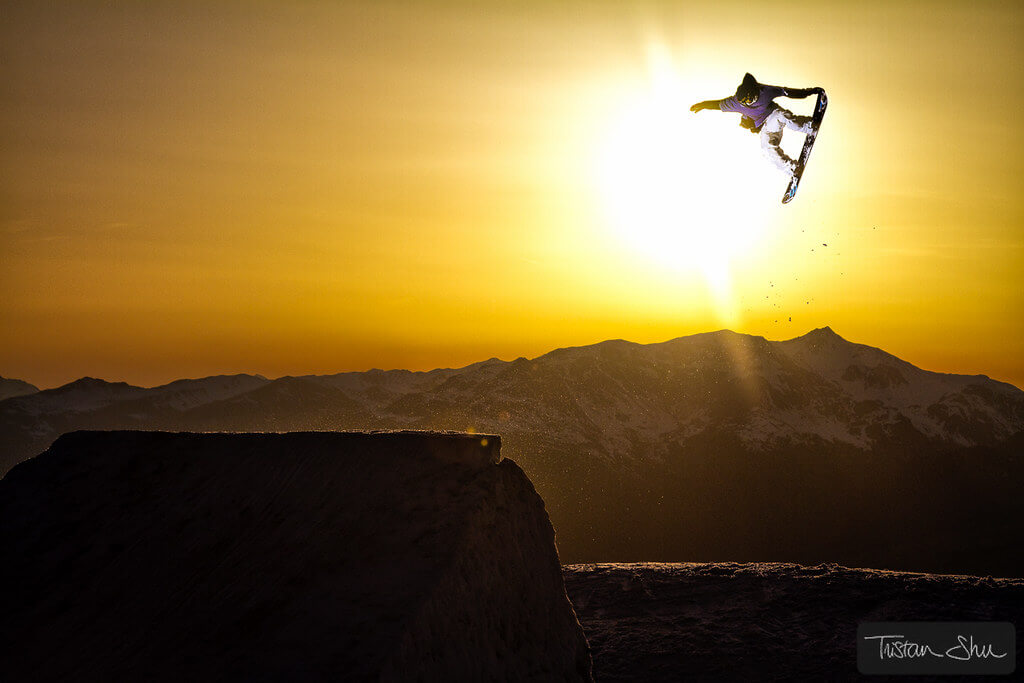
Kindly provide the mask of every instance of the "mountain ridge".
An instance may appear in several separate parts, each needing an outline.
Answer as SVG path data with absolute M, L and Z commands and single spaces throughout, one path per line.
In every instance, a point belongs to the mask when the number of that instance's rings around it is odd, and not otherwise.
M 501 434 L 506 455 L 522 465 L 546 501 L 567 562 L 654 560 L 830 561 L 899 569 L 1024 572 L 1024 560 L 998 540 L 1020 530 L 1009 527 L 981 535 L 964 527 L 957 551 L 948 548 L 934 520 L 957 509 L 963 518 L 989 529 L 992 520 L 1024 519 L 1015 487 L 1023 481 L 1024 391 L 985 377 L 928 372 L 875 347 L 847 341 L 827 327 L 801 336 L 779 342 L 722 329 L 646 345 L 620 340 L 553 350 L 535 358 L 491 359 L 460 368 L 426 371 L 380 370 L 270 379 L 247 374 L 188 380 L 148 389 L 92 381 L 65 392 L 47 392 L 0 401 L 0 466 L 4 470 L 46 449 L 59 434 L 80 429 L 130 429 L 175 431 L 448 430 Z M 885 515 L 897 509 L 911 527 L 894 527 Z M 957 497 L 966 486 L 977 499 L 966 509 Z M 848 529 L 841 543 L 835 529 Z
M 7 378 L 0 376 L 0 401 L 9 398 L 36 393 L 40 390 L 34 385 L 19 379 Z
M 825 339 L 837 340 L 850 345 L 880 352 L 889 358 L 927 373 L 946 376 L 983 379 L 1021 390 L 1012 383 L 996 379 L 984 373 L 973 374 L 953 373 L 924 369 L 879 348 L 845 339 L 828 325 L 788 339 L 770 340 L 763 336 L 738 332 L 727 328 L 681 336 L 658 342 L 642 343 L 619 338 L 581 345 L 558 347 L 533 358 L 520 356 L 508 361 L 495 357 L 457 367 L 439 367 L 427 370 L 411 370 L 403 368 L 372 368 L 365 370 L 353 370 L 322 374 L 286 375 L 270 379 L 259 373 L 220 374 L 193 378 L 181 378 L 151 387 L 145 387 L 122 381 L 111 381 L 85 376 L 55 387 L 36 391 L 40 393 L 62 390 L 81 384 L 114 385 L 154 391 L 184 383 L 225 378 L 249 377 L 271 382 L 292 377 L 325 379 L 344 376 L 398 373 L 405 375 L 421 376 L 435 373 L 458 372 L 493 364 L 507 364 L 519 361 L 535 361 L 560 352 L 584 349 L 591 349 L 605 345 L 621 344 L 636 347 L 651 347 L 672 345 L 678 342 L 700 338 L 727 336 L 757 340 L 773 345 L 789 344 L 803 340 L 807 341 Z M 0 377 L 0 381 L 23 381 Z
M 509 361 L 492 358 L 459 368 L 438 368 L 430 371 L 388 370 L 268 378 L 255 374 L 223 375 L 176 381 L 149 388 L 85 377 L 53 389 L 0 401 L 0 440 L 9 430 L 30 434 L 35 453 L 63 431 L 78 428 L 272 429 L 393 427 L 538 431 L 561 442 L 592 442 L 596 451 L 663 451 L 663 442 L 723 428 L 761 448 L 768 441 L 816 438 L 865 450 L 880 444 L 897 423 L 924 440 L 960 447 L 999 442 L 1024 429 L 1024 391 L 985 376 L 929 372 L 878 348 L 848 341 L 826 326 L 791 339 L 778 341 L 722 329 L 644 345 L 620 339 L 555 349 L 532 359 L 522 357 Z M 33 454 L 22 447 L 19 458 Z M 248 403 L 252 414 L 242 417 Z

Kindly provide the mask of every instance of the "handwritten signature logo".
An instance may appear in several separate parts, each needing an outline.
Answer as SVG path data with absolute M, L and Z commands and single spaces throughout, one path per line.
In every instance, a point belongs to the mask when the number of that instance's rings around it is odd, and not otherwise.
M 865 622 L 858 625 L 857 642 L 857 669 L 864 674 L 952 674 L 971 675 L 1013 673 L 1016 667 L 1016 633 L 1014 625 L 1009 622 Z
M 942 658 L 947 657 L 961 661 L 968 661 L 973 658 L 1003 658 L 1008 656 L 1009 652 L 997 653 L 993 651 L 993 644 L 977 645 L 972 636 L 957 635 L 957 644 L 947 649 L 944 653 L 933 650 L 931 646 L 907 640 L 898 640 L 906 637 L 901 634 L 883 634 L 885 635 L 865 636 L 863 640 L 879 640 L 879 659 L 899 659 L 930 656 Z

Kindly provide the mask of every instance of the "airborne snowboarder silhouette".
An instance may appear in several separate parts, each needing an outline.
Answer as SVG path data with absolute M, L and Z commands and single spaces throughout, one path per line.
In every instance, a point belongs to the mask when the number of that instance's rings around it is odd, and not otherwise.
M 782 201 L 787 204 L 794 196 L 812 147 L 827 104 L 825 92 L 821 87 L 800 89 L 760 84 L 751 73 L 746 73 L 734 96 L 719 100 L 708 100 L 692 105 L 690 110 L 695 113 L 705 109 L 718 109 L 724 112 L 736 112 L 741 114 L 740 125 L 754 133 L 759 133 L 763 152 L 776 166 L 790 175 L 790 184 Z M 805 98 L 811 95 L 817 95 L 817 102 L 813 116 L 799 116 L 773 102 L 776 97 Z M 780 147 L 783 131 L 787 127 L 806 135 L 802 152 L 798 160 L 790 159 Z

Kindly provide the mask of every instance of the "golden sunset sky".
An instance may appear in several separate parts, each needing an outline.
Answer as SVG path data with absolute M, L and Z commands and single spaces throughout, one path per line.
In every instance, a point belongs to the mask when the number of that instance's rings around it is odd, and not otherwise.
M 0 374 L 51 387 L 87 375 L 149 386 L 183 377 L 251 371 L 269 376 L 387 368 L 455 367 L 494 356 L 509 359 L 617 337 L 645 343 L 722 328 L 783 340 L 826 325 L 850 340 L 878 346 L 928 370 L 988 375 L 1024 387 L 1024 39 L 1024 5 L 1017 2 L 674 2 L 381 3 L 383 2 L 4 3 L 0 31 Z M 761 157 L 758 138 L 739 128 L 737 115 L 686 110 L 695 101 L 730 96 L 746 70 L 765 83 L 827 89 L 829 108 L 799 193 L 791 205 L 780 205 L 787 180 Z M 809 113 L 811 100 L 779 100 L 797 113 Z

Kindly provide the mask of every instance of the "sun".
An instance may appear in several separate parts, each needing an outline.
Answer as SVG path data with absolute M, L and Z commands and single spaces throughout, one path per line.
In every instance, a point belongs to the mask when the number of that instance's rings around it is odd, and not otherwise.
M 622 242 L 666 268 L 702 272 L 715 298 L 727 299 L 731 282 L 730 265 L 738 255 L 756 246 L 771 221 L 773 212 L 766 207 L 771 189 L 777 189 L 774 203 L 781 197 L 781 181 L 765 183 L 757 138 L 737 126 L 738 119 L 714 112 L 694 115 L 688 108 L 695 101 L 720 97 L 728 93 L 695 92 L 700 84 L 688 80 L 674 68 L 664 51 L 652 50 L 648 82 L 621 98 L 621 107 L 611 116 L 599 146 L 595 165 L 597 190 L 614 231 Z

